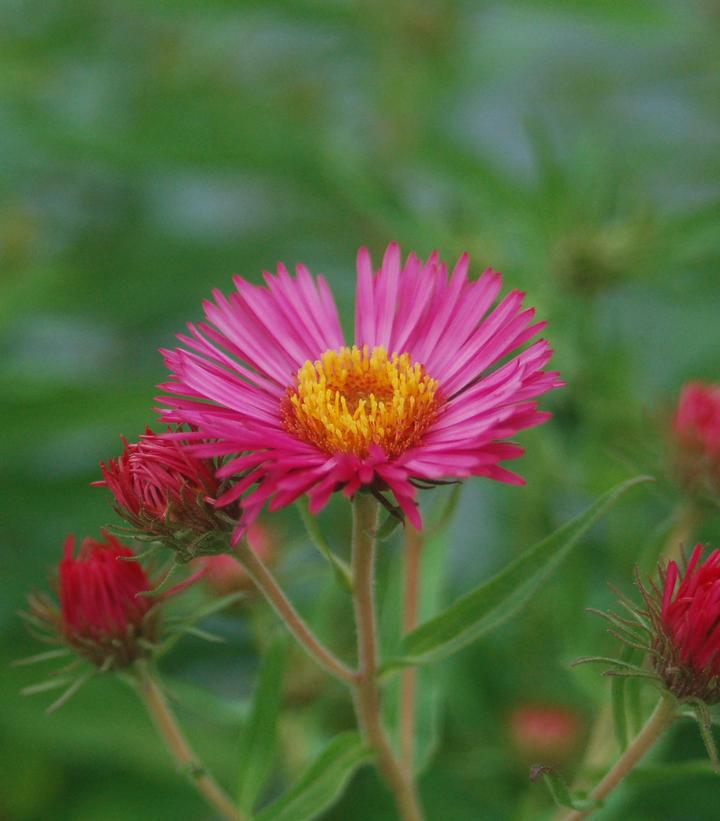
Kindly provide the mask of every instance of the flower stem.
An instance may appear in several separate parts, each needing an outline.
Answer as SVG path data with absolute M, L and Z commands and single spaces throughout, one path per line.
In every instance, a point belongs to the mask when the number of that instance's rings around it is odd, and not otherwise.
M 589 795 L 589 799 L 604 800 L 625 777 L 651 748 L 670 725 L 677 715 L 677 704 L 674 698 L 668 694 L 661 698 L 651 716 L 635 738 L 608 773 Z M 593 810 L 573 811 L 563 816 L 561 821 L 578 821 L 588 816 Z
M 422 535 L 409 522 L 405 529 L 405 578 L 403 631 L 407 633 L 417 627 L 419 603 L 419 586 L 423 540 Z M 403 765 L 409 772 L 413 772 L 414 759 L 415 715 L 415 703 L 417 684 L 417 672 L 415 668 L 409 667 L 402 673 L 400 703 L 400 748 Z
M 237 546 L 233 554 L 244 567 L 257 587 L 277 613 L 288 629 L 304 649 L 317 663 L 334 676 L 347 684 L 353 684 L 356 679 L 355 673 L 322 644 L 313 633 L 286 596 L 269 570 L 257 554 L 243 540 Z
M 149 670 L 146 664 L 138 662 L 135 666 L 137 677 L 138 690 L 159 732 L 180 769 L 185 771 L 189 774 L 198 790 L 225 821 L 246 821 L 246 817 L 233 803 L 224 791 L 206 771 L 190 747 L 179 726 L 160 687 Z
M 359 668 L 356 685 L 356 708 L 359 724 L 368 742 L 375 749 L 377 765 L 394 795 L 403 821 L 421 821 L 422 813 L 410 771 L 402 766 L 391 746 L 381 719 L 380 693 L 376 678 L 378 663 L 378 645 L 374 598 L 375 533 L 377 528 L 378 502 L 368 493 L 357 493 L 354 499 L 353 516 L 352 563 L 354 586 L 354 602 L 357 631 Z
M 674 524 L 661 553 L 660 560 L 664 562 L 672 560 L 679 560 L 683 549 L 688 550 L 691 546 L 693 533 L 701 523 L 702 517 L 696 505 L 692 501 L 688 501 L 678 507 L 676 511 Z

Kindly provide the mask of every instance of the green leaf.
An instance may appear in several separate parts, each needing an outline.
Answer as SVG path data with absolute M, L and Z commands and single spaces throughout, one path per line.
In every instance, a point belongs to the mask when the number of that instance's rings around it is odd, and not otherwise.
M 402 643 L 400 657 L 392 660 L 383 666 L 384 671 L 405 665 L 425 663 L 442 658 L 456 651 L 503 623 L 518 612 L 550 576 L 578 542 L 627 490 L 641 483 L 653 481 L 652 477 L 642 476 L 625 481 L 602 496 L 585 511 L 519 556 L 500 572 L 457 600 L 448 608 L 407 635 Z
M 356 732 L 347 732 L 335 737 L 313 762 L 307 770 L 290 790 L 256 816 L 256 821 L 307 821 L 317 817 L 340 797 L 348 780 L 356 769 L 371 759 L 371 751 Z
M 554 768 L 542 764 L 533 766 L 530 772 L 530 780 L 535 781 L 542 777 L 555 803 L 560 807 L 583 811 L 599 807 L 601 802 L 578 796 L 572 793 L 564 779 Z
M 298 501 L 298 508 L 301 518 L 312 543 L 325 559 L 330 563 L 338 583 L 346 592 L 352 592 L 352 574 L 348 564 L 335 554 L 322 533 L 317 517 L 312 515 L 309 510 L 309 503 L 307 497 L 303 496 Z
M 611 678 L 611 705 L 616 737 L 621 751 L 626 749 L 628 741 L 628 729 L 627 725 L 628 707 L 628 692 L 631 679 L 616 676 Z M 636 655 L 636 649 L 629 645 L 625 645 L 622 650 L 620 659 L 627 663 L 632 663 Z
M 665 785 L 674 782 L 686 782 L 688 778 L 700 776 L 711 776 L 716 779 L 718 774 L 710 760 L 706 758 L 675 761 L 666 764 L 660 763 L 641 766 L 636 768 L 627 775 L 627 783 L 639 786 L 651 786 L 655 784 Z
M 283 674 L 287 648 L 287 639 L 283 636 L 275 640 L 264 657 L 247 724 L 243 733 L 240 746 L 240 764 L 241 768 L 238 781 L 238 801 L 241 807 L 249 813 L 252 809 L 271 771 L 277 743 L 277 720 L 282 702 L 282 690 Z
M 382 525 L 378 529 L 376 533 L 376 538 L 380 541 L 385 541 L 390 538 L 390 537 L 403 522 L 402 516 L 391 513 L 389 513 Z

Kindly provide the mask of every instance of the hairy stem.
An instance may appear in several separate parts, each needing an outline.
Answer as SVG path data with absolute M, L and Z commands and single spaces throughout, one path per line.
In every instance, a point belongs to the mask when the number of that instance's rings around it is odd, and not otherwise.
M 286 596 L 269 570 L 256 553 L 243 540 L 237 546 L 233 554 L 244 567 L 260 591 L 274 609 L 290 632 L 304 649 L 317 663 L 334 676 L 347 684 L 354 684 L 356 679 L 355 673 L 324 646 L 311 630 Z
M 225 821 L 247 821 L 247 817 L 236 807 L 224 791 L 206 771 L 197 757 L 190 747 L 176 720 L 160 687 L 146 665 L 138 662 L 136 667 L 138 690 L 159 732 L 179 768 L 187 772 L 198 790 Z
M 675 718 L 677 714 L 676 700 L 671 696 L 667 695 L 662 697 L 649 719 L 612 768 L 602 780 L 589 795 L 589 799 L 603 800 L 611 793 L 640 760 L 652 747 Z M 592 810 L 574 811 L 562 816 L 562 821 L 578 821 L 588 816 Z
M 405 529 L 405 577 L 403 630 L 406 634 L 417 626 L 419 605 L 419 587 L 423 541 L 422 535 L 408 522 Z M 415 707 L 417 684 L 417 673 L 416 668 L 410 667 L 402 672 L 400 703 L 400 748 L 403 765 L 409 772 L 413 772 L 415 731 L 416 718 Z
M 402 766 L 391 746 L 381 719 L 381 704 L 380 693 L 376 678 L 378 663 L 378 643 L 374 599 L 375 537 L 378 515 L 378 503 L 369 493 L 358 493 L 353 500 L 353 517 L 352 563 L 354 586 L 354 602 L 358 644 L 358 672 L 356 686 L 356 707 L 359 724 L 368 742 L 375 749 L 377 765 L 394 795 L 401 816 L 404 821 L 421 821 L 422 813 L 410 770 Z

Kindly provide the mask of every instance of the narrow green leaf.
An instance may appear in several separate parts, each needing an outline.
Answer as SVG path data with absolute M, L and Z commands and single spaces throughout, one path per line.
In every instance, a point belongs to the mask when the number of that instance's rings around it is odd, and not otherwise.
M 44 692 L 62 687 L 69 683 L 69 678 L 58 678 L 49 680 L 22 688 L 21 695 L 28 696 Z
M 240 745 L 240 772 L 238 782 L 238 802 L 245 811 L 250 813 L 270 774 L 277 743 L 277 719 L 281 707 L 283 674 L 287 648 L 287 639 L 283 636 L 276 639 L 271 645 L 263 660 L 247 723 L 243 733 Z
M 138 593 L 137 596 L 142 597 L 152 597 L 166 590 L 169 586 L 177 570 L 180 566 L 177 562 L 173 561 L 166 573 L 156 587 L 150 590 Z
M 347 732 L 335 737 L 313 762 L 292 788 L 284 795 L 257 815 L 255 821 L 308 821 L 317 817 L 340 797 L 346 784 L 355 770 L 371 758 L 371 751 L 356 732 Z
M 585 511 L 534 546 L 526 550 L 499 573 L 459 599 L 441 613 L 407 635 L 401 644 L 401 656 L 384 665 L 384 671 L 409 664 L 424 663 L 442 658 L 461 648 L 503 623 L 518 612 L 549 577 L 577 543 L 626 491 L 640 483 L 652 481 L 652 477 L 642 476 L 624 482 L 604 494 Z
M 352 574 L 348 564 L 335 554 L 322 533 L 317 518 L 310 513 L 307 497 L 302 496 L 297 505 L 301 518 L 312 543 L 325 559 L 330 563 L 338 583 L 346 592 L 352 592 Z
M 32 656 L 14 660 L 11 664 L 12 667 L 15 667 L 31 665 L 67 656 L 71 653 L 68 649 L 63 648 L 40 653 Z
M 202 620 L 242 600 L 247 595 L 241 591 L 237 591 L 215 599 L 208 603 L 194 610 L 188 615 L 180 619 L 180 623 L 193 625 L 198 623 Z
M 386 541 L 396 530 L 403 522 L 402 517 L 391 513 L 389 513 L 382 525 L 377 529 L 376 538 L 380 541 Z
M 530 772 L 530 780 L 535 781 L 542 777 L 555 803 L 560 807 L 583 811 L 599 807 L 601 802 L 587 799 L 573 794 L 562 777 L 554 768 L 542 764 L 533 766 Z
M 666 785 L 675 781 L 684 782 L 689 778 L 700 776 L 711 776 L 716 779 L 718 774 L 710 760 L 706 758 L 675 761 L 665 764 L 661 763 L 641 766 L 636 768 L 627 775 L 627 782 L 634 785 L 651 786 L 655 784 Z
M 612 712 L 616 737 L 621 751 L 626 749 L 628 741 L 628 728 L 627 724 L 628 708 L 627 704 L 630 679 L 623 677 L 612 677 L 610 687 Z M 620 659 L 627 663 L 632 663 L 636 653 L 636 649 L 629 645 L 625 645 L 622 650 Z

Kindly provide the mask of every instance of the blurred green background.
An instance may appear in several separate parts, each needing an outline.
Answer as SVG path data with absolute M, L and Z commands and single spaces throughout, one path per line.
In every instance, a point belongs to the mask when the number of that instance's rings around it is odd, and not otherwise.
M 469 481 L 452 532 L 443 597 L 447 602 L 565 520 L 616 480 L 660 465 L 662 420 L 685 379 L 720 377 L 720 5 L 717 0 L 598 2 L 403 2 L 160 0 L 4 0 L 0 5 L 0 460 L 3 595 L 0 599 L 0 818 L 27 821 L 199 820 L 212 817 L 173 768 L 129 689 L 111 677 L 93 681 L 55 716 L 43 716 L 47 697 L 21 698 L 18 691 L 42 675 L 36 668 L 9 668 L 11 659 L 38 651 L 15 615 L 30 588 L 43 587 L 68 531 L 91 536 L 113 518 L 104 491 L 90 488 L 99 460 L 117 454 L 120 433 L 134 439 L 153 417 L 154 386 L 165 377 L 158 349 L 201 312 L 201 300 L 237 272 L 255 281 L 278 261 L 302 261 L 327 276 L 350 328 L 356 248 L 366 243 L 377 258 L 391 238 L 425 255 L 435 247 L 450 261 L 468 249 L 476 272 L 491 264 L 544 315 L 567 388 L 544 401 L 556 414 L 550 425 L 523 435 L 525 490 Z M 528 763 L 508 735 L 508 716 L 519 705 L 538 702 L 570 706 L 586 731 L 607 696 L 607 681 L 594 669 L 569 669 L 575 656 L 616 651 L 601 622 L 582 610 L 612 603 L 607 580 L 630 592 L 633 564 L 652 568 L 679 498 L 663 481 L 655 490 L 636 489 L 581 546 L 530 607 L 498 632 L 439 665 L 439 743 L 420 783 L 430 819 L 534 819 L 551 810 L 543 785 L 528 783 Z M 193 741 L 228 786 L 237 770 L 238 738 L 259 660 L 251 627 L 262 611 L 216 616 L 209 625 L 228 639 L 219 647 L 188 637 L 163 664 Z M 280 729 L 281 755 L 268 795 L 278 791 L 332 734 L 352 724 L 344 693 L 296 662 L 288 685 L 309 682 L 300 696 L 289 694 Z M 294 510 L 274 516 L 281 556 L 278 571 L 301 608 L 335 647 L 351 644 L 350 606 L 299 532 Z M 646 771 L 598 819 L 717 819 L 718 777 Z M 368 768 L 359 772 L 329 819 L 393 819 L 392 804 Z M 668 762 L 703 757 L 697 729 L 678 725 L 658 756 Z M 347 541 L 347 508 L 336 499 L 321 521 L 340 552 Z M 693 536 L 720 545 L 719 518 L 710 512 Z M 381 569 L 391 575 L 399 547 L 384 547 Z M 567 776 L 577 766 L 578 750 L 560 763 Z M 441 492 L 423 497 L 429 511 Z M 387 623 L 396 601 L 386 595 Z

